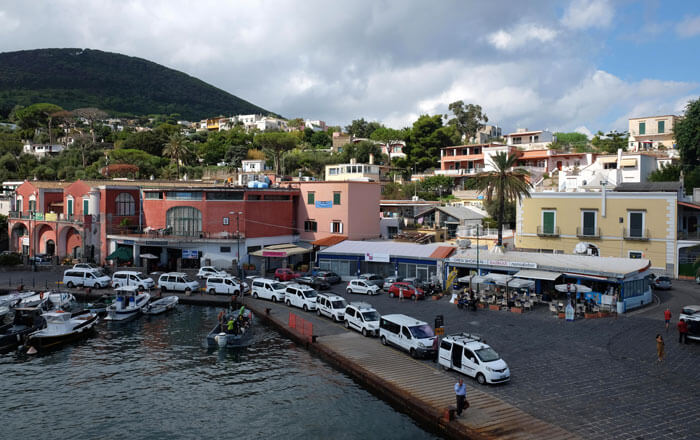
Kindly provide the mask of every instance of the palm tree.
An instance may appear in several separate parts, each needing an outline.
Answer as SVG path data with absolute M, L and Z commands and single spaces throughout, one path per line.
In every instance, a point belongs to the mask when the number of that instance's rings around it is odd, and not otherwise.
M 522 169 L 513 169 L 517 159 L 517 155 L 504 152 L 499 152 L 491 157 L 491 161 L 495 170 L 484 172 L 478 174 L 468 181 L 467 186 L 472 189 L 480 191 L 485 193 L 487 200 L 495 199 L 498 203 L 498 212 L 497 216 L 498 226 L 498 239 L 497 246 L 502 246 L 502 226 L 504 221 L 505 205 L 507 200 L 511 201 L 520 200 L 524 197 L 530 197 L 530 192 L 532 185 L 529 179 L 529 173 Z
M 180 163 L 184 161 L 189 156 L 190 152 L 186 139 L 178 133 L 170 135 L 167 143 L 165 145 L 163 151 L 163 155 L 168 156 L 176 162 L 178 181 L 180 177 Z

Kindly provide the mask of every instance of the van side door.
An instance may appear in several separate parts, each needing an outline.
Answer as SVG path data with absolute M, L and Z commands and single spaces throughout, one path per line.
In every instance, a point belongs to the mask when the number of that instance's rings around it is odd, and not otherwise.
M 472 377 L 475 377 L 478 370 L 478 361 L 476 355 L 470 350 L 465 348 L 463 357 L 462 362 L 462 372 Z
M 401 330 L 398 336 L 398 342 L 403 349 L 409 350 L 413 343 L 412 339 L 413 339 L 411 334 L 408 328 L 404 326 L 401 326 Z

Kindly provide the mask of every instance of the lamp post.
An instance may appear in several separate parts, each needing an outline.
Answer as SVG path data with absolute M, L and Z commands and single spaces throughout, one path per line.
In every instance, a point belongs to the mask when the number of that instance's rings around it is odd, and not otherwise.
M 231 215 L 236 215 L 236 232 L 237 254 L 237 260 L 236 260 L 238 276 L 240 280 L 241 271 L 240 258 L 240 236 L 239 223 L 240 215 L 244 213 L 242 212 L 232 212 L 234 211 L 228 213 Z

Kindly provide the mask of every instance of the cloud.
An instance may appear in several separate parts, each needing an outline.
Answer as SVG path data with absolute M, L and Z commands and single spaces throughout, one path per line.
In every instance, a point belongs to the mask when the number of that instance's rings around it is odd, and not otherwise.
M 690 38 L 695 36 L 700 35 L 700 16 L 690 16 L 692 17 L 687 17 L 681 22 L 676 25 L 676 32 L 680 37 L 685 38 Z
M 20 24 L 19 20 L 13 18 L 8 16 L 8 14 L 4 11 L 0 11 L 0 33 L 9 33 L 15 30 Z
M 573 0 L 565 12 L 561 20 L 561 24 L 566 27 L 578 30 L 593 28 L 603 28 L 607 27 L 611 24 L 614 14 L 614 9 L 607 0 Z
M 513 31 L 509 32 L 502 29 L 488 35 L 487 39 L 489 43 L 498 49 L 505 50 L 511 50 L 520 48 L 533 41 L 543 43 L 551 41 L 556 37 L 558 32 L 556 30 L 535 24 L 519 24 Z

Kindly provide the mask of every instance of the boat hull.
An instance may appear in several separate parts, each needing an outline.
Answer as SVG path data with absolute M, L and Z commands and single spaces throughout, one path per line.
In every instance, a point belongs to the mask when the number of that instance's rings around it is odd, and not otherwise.
M 173 296 L 161 299 L 160 299 L 146 306 L 142 309 L 142 312 L 147 315 L 158 315 L 169 311 L 175 309 L 178 303 L 179 299 L 177 296 Z
M 49 335 L 45 335 L 41 334 L 41 331 L 29 336 L 28 345 L 32 346 L 38 350 L 45 350 L 56 347 L 74 341 L 89 337 L 95 332 L 95 326 L 99 319 L 97 315 L 93 316 L 74 328 L 73 331 L 61 334 Z

